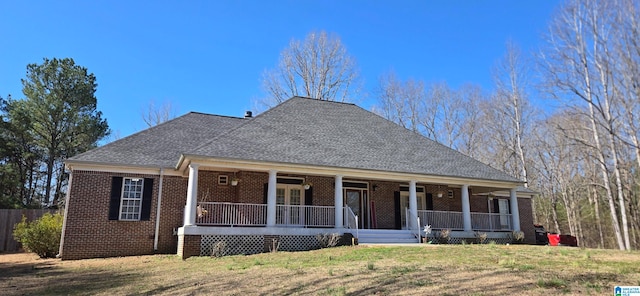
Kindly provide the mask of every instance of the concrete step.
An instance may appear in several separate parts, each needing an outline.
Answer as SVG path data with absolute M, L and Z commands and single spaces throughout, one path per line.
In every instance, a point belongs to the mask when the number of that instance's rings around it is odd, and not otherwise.
M 414 234 L 407 230 L 390 230 L 368 229 L 363 230 L 358 230 L 358 239 L 359 243 L 368 244 L 374 244 L 378 243 L 383 244 L 395 243 L 400 244 L 405 244 L 418 243 L 417 238 L 415 238 Z

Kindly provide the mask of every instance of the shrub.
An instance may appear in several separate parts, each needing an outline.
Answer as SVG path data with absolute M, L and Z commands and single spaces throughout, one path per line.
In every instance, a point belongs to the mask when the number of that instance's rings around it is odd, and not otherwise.
M 438 236 L 438 240 L 440 244 L 445 244 L 449 243 L 450 239 L 451 231 L 450 229 L 443 229 L 439 231 Z
M 341 236 L 337 233 L 333 233 L 329 234 L 330 233 L 320 233 L 322 234 L 317 234 L 316 237 L 318 241 L 321 248 L 326 248 L 335 247 L 339 244 Z
M 515 231 L 515 230 L 511 232 L 510 238 L 512 243 L 517 244 L 523 243 L 525 237 L 524 232 L 520 231 Z
M 30 252 L 34 252 L 42 258 L 51 258 L 55 257 L 59 250 L 60 241 L 62 232 L 63 216 L 58 213 L 54 214 L 46 213 L 40 218 L 31 222 L 27 222 L 25 216 L 22 217 L 22 221 L 15 225 L 13 234 L 16 240 L 21 243 L 24 249 Z
M 484 244 L 486 241 L 488 237 L 487 233 L 485 232 L 480 232 L 476 231 L 475 233 L 474 231 L 474 235 L 476 239 L 476 243 L 480 244 Z

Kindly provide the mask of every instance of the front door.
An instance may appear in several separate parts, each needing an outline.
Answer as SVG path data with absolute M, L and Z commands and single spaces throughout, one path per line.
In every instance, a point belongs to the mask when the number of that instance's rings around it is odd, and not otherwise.
M 277 211 L 276 220 L 277 224 L 286 225 L 304 225 L 304 212 L 302 207 L 303 203 L 302 194 L 302 187 L 299 185 L 283 185 L 279 184 L 276 189 L 276 195 Z
M 365 223 L 369 221 L 368 219 L 369 215 L 367 206 L 367 191 L 358 189 L 345 189 L 345 203 L 353 212 L 358 218 L 358 228 L 369 228 L 369 224 L 365 225 Z

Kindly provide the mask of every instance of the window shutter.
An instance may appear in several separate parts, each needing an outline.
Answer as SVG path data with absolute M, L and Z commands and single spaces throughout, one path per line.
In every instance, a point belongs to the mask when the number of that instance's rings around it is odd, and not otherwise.
M 493 201 L 493 209 L 492 213 L 499 213 L 499 202 L 497 198 L 494 198 Z
M 119 220 L 120 202 L 121 197 L 122 193 L 122 187 L 123 177 L 112 177 L 111 190 L 109 210 L 109 220 Z
M 313 205 L 313 187 L 308 188 L 310 189 L 305 190 L 305 205 Z
M 263 197 L 263 203 L 266 204 L 268 203 L 268 183 L 266 183 L 264 184 Z
M 140 220 L 148 221 L 150 219 L 150 215 L 152 203 L 152 196 L 154 179 L 152 178 L 145 178 L 144 181 L 142 200 L 142 206 L 141 211 Z
M 395 221 L 395 225 L 396 229 L 400 229 L 402 228 L 400 202 L 400 193 L 399 191 L 395 191 L 394 194 L 394 205 Z
M 511 204 L 510 199 L 507 199 L 507 205 L 508 211 L 506 211 L 510 214 L 512 214 L 511 209 Z
M 426 196 L 426 210 L 433 210 L 433 197 L 431 193 L 427 193 Z

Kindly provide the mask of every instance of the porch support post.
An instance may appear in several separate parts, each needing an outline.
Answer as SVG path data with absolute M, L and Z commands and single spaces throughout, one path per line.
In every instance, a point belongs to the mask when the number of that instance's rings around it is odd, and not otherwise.
M 344 224 L 344 219 L 343 215 L 344 211 L 343 204 L 344 206 L 343 191 L 343 175 L 335 175 L 335 190 L 334 201 L 335 213 L 334 218 L 335 216 L 335 228 L 343 228 Z
M 184 215 L 184 226 L 194 226 L 196 217 L 198 182 L 198 171 L 199 165 L 192 162 L 189 166 L 189 175 L 187 193 L 187 197 Z
M 409 205 L 411 216 L 406 218 L 410 220 L 409 226 L 412 228 L 420 228 L 420 225 L 417 225 L 416 217 L 418 217 L 417 203 L 416 182 L 415 180 L 411 180 L 409 183 Z
M 463 219 L 463 223 L 464 231 L 472 231 L 471 218 L 470 206 L 469 195 L 469 185 L 465 183 L 462 187 L 461 192 L 462 205 Z
M 277 170 L 270 170 L 269 173 L 268 189 L 267 196 L 267 227 L 272 227 L 276 225 L 276 197 L 277 175 Z
M 520 231 L 520 227 L 519 210 L 518 204 L 517 193 L 516 188 L 511 188 L 510 191 L 510 205 L 512 217 L 513 229 L 515 231 Z

